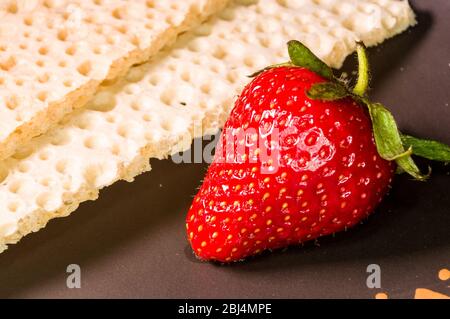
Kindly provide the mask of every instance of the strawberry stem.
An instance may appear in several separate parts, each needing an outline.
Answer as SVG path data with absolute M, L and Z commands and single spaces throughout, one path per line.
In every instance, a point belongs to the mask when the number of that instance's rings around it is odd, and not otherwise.
M 370 66 L 365 45 L 361 42 L 356 42 L 356 49 L 358 60 L 358 78 L 356 84 L 352 90 L 348 88 L 345 82 L 341 81 L 334 76 L 332 69 L 309 50 L 305 45 L 298 41 L 294 40 L 288 42 L 288 50 L 291 61 L 271 66 L 251 76 L 255 76 L 268 69 L 283 66 L 294 66 L 306 68 L 327 79 L 329 82 L 314 84 L 306 93 L 308 97 L 315 100 L 334 101 L 350 96 L 368 109 L 372 122 L 373 133 L 378 153 L 383 158 L 397 163 L 399 173 L 406 173 L 418 180 L 422 181 L 427 179 L 430 173 L 423 175 L 413 160 L 412 155 L 420 156 L 428 159 L 446 162 L 450 162 L 450 147 L 442 143 L 429 140 L 424 140 L 401 134 L 393 115 L 383 104 L 371 102 L 367 96 L 367 91 L 369 87 L 370 73 Z
M 370 67 L 366 49 L 365 45 L 361 42 L 357 42 L 356 50 L 358 59 L 358 77 L 357 82 L 353 90 L 353 93 L 361 97 L 365 96 L 369 85 L 369 75 Z

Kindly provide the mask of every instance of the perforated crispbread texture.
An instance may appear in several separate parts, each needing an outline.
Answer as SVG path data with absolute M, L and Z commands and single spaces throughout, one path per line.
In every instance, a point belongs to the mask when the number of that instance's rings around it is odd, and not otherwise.
M 125 73 L 131 65 L 146 61 L 166 44 L 174 40 L 178 34 L 201 22 L 211 14 L 221 9 L 229 0 L 39 0 L 4 0 L 0 6 L 0 160 L 12 155 L 16 149 L 34 137 L 46 131 L 66 114 L 84 105 L 93 95 L 102 81 Z
M 347 53 L 353 49 L 355 39 L 376 42 L 400 32 L 413 22 L 413 14 L 406 2 L 384 0 L 363 2 L 374 10 L 367 14 L 361 1 L 335 1 L 336 5 L 355 8 L 348 14 L 361 21 L 379 21 L 367 33 L 357 36 L 338 21 L 345 21 L 349 17 L 331 15 L 334 9 L 318 2 L 306 1 L 307 7 L 290 6 L 287 1 L 262 0 L 250 6 L 232 4 L 217 17 L 179 38 L 173 47 L 162 52 L 151 62 L 131 69 L 127 76 L 102 88 L 85 110 L 81 110 L 44 136 L 39 137 L 28 147 L 6 161 L 0 170 L 0 252 L 8 244 L 17 242 L 22 236 L 44 227 L 49 219 L 67 215 L 83 201 L 96 198 L 100 189 L 120 179 L 131 180 L 140 173 L 150 169 L 148 159 L 152 157 L 162 158 L 189 147 L 192 138 L 216 131 L 223 123 L 238 93 L 249 79 L 245 76 L 264 66 L 286 60 L 285 41 L 296 37 L 304 41 L 317 53 L 334 65 L 339 65 Z M 327 16 L 327 28 L 321 19 L 308 19 L 314 17 Z M 390 29 L 378 29 L 390 24 Z M 380 35 L 374 35 L 375 28 Z

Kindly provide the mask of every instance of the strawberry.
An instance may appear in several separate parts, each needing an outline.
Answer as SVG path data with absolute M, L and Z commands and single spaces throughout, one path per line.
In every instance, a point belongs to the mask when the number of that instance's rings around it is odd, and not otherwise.
M 251 83 L 247 85 L 238 99 L 224 127 L 213 162 L 209 168 L 203 183 L 188 212 L 186 226 L 188 239 L 195 253 L 200 259 L 224 262 L 238 261 L 261 252 L 300 243 L 340 231 L 359 223 L 370 214 L 383 198 L 389 188 L 397 162 L 399 167 L 419 179 L 423 178 L 411 158 L 411 151 L 405 150 L 405 145 L 385 146 L 382 139 L 400 133 L 383 117 L 391 118 L 382 106 L 368 102 L 365 96 L 367 78 L 362 73 L 352 93 L 344 83 L 335 79 L 330 69 L 298 42 L 291 42 L 289 48 L 292 62 L 268 68 L 257 75 Z M 364 50 L 359 46 L 360 57 L 365 57 Z M 385 123 L 375 127 L 376 121 Z

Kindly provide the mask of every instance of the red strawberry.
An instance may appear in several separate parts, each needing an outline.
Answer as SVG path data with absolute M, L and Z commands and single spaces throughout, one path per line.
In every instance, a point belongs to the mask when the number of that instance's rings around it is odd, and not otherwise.
M 377 151 L 372 130 L 372 125 L 368 110 L 351 96 L 330 101 L 311 100 L 306 93 L 312 86 L 329 80 L 305 68 L 294 66 L 282 66 L 267 70 L 259 75 L 246 87 L 237 101 L 226 124 L 217 148 L 215 158 L 199 191 L 188 213 L 186 226 L 188 238 L 195 253 L 200 259 L 224 262 L 237 261 L 268 249 L 274 249 L 303 242 L 340 231 L 357 224 L 371 213 L 386 193 L 393 176 L 395 164 L 382 158 Z
M 187 232 L 194 251 L 202 260 L 235 261 L 267 249 L 271 249 L 302 242 L 339 231 L 358 223 L 371 212 L 384 196 L 393 175 L 393 165 L 379 156 L 373 138 L 370 120 L 366 111 L 350 98 L 329 102 L 311 100 L 304 94 L 314 83 L 325 82 L 323 78 L 304 68 L 292 67 L 280 67 L 266 71 L 253 80 L 244 90 L 237 102 L 226 124 L 216 152 L 216 157 L 190 210 L 187 219 Z M 233 159 L 228 158 L 226 164 L 219 155 L 229 147 L 223 141 L 235 144 L 246 143 L 244 133 L 236 143 L 227 138 L 227 132 L 235 132 L 242 127 L 258 132 L 266 131 L 270 128 L 278 128 L 281 135 L 289 129 L 289 133 L 281 137 L 279 143 L 272 146 L 279 155 L 279 167 L 275 173 L 261 173 L 261 168 L 264 164 L 259 157 L 256 163 L 250 163 L 250 159 L 254 154 L 249 147 L 244 152 L 235 152 Z M 290 134 L 293 127 L 298 131 L 294 136 Z M 264 145 L 268 138 L 262 138 L 260 145 Z M 240 162 L 245 153 L 248 160 Z

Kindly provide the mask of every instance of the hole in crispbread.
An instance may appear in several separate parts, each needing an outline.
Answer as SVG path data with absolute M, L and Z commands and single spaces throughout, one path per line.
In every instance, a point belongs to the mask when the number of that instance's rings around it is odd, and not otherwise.
M 57 36 L 58 40 L 63 41 L 63 42 L 66 41 L 69 34 L 67 30 L 66 29 L 62 29 L 58 31 Z
M 56 0 L 44 0 L 44 6 L 49 9 L 50 9 L 55 7 L 55 3 L 53 2 Z
M 118 135 L 124 138 L 128 137 L 129 133 L 129 127 L 125 126 L 126 125 L 121 125 L 117 130 Z
M 92 48 L 93 53 L 98 55 L 103 53 L 103 50 L 101 46 L 96 46 Z
M 353 18 L 349 18 L 345 20 L 342 23 L 342 24 L 345 28 L 351 30 L 349 31 L 353 31 L 355 28 L 355 22 Z
M 159 82 L 159 76 L 156 74 L 154 74 L 150 77 L 149 82 L 152 86 L 157 86 Z
M 44 91 L 40 91 L 42 92 L 39 92 L 37 96 L 38 100 L 42 101 L 40 102 L 45 102 L 47 100 L 48 96 L 48 92 Z
M 85 17 L 83 21 L 88 24 L 94 24 L 96 20 L 94 16 L 90 15 L 90 16 Z
M 14 95 L 10 96 L 5 99 L 5 103 L 8 109 L 12 110 L 16 109 L 19 105 L 19 99 L 17 95 Z
M 12 2 L 7 6 L 7 12 L 13 14 L 19 13 L 18 12 L 18 7 L 17 3 L 14 2 L 16 1 Z
M 49 153 L 45 151 L 42 151 L 39 155 L 39 159 L 43 161 L 45 161 L 49 159 L 50 157 Z
M 254 63 L 254 57 L 252 56 L 248 56 L 244 58 L 244 63 L 247 67 L 252 68 L 255 66 Z
M 130 42 L 135 46 L 139 47 L 141 42 L 140 43 L 140 38 L 137 36 L 133 35 L 131 38 Z
M 19 207 L 19 203 L 17 202 L 12 202 L 8 204 L 8 210 L 13 213 L 16 213 Z
M 216 59 L 223 60 L 227 55 L 227 54 L 226 50 L 223 50 L 225 49 L 218 47 L 220 48 L 217 48 L 213 54 L 213 57 L 218 58 Z
M 84 76 L 88 76 L 90 73 L 92 69 L 91 63 L 90 61 L 86 61 L 84 62 L 78 66 L 77 70 L 80 74 Z
M 130 106 L 131 106 L 131 108 L 135 111 L 140 111 L 141 109 L 141 104 L 137 101 L 133 101 Z
M 106 118 L 107 122 L 110 123 L 115 123 L 116 121 L 116 119 L 114 115 L 110 114 L 108 114 Z
M 84 117 L 82 118 L 77 120 L 75 125 L 80 129 L 85 130 L 89 129 L 91 126 L 90 120 Z
M 190 73 L 187 71 L 181 73 L 181 78 L 183 81 L 190 82 L 191 78 Z
M 95 149 L 99 147 L 100 146 L 100 142 L 98 140 L 95 136 L 89 136 L 91 137 L 87 137 L 84 141 L 84 146 L 89 149 Z
M 124 8 L 117 8 L 112 11 L 112 16 L 117 19 L 119 19 L 119 20 L 124 18 L 123 9 Z
M 151 122 L 152 118 L 151 115 L 147 114 L 144 114 L 142 117 L 142 119 L 146 122 Z
M 214 73 L 219 73 L 220 71 L 219 67 L 215 64 L 214 64 L 210 66 L 210 70 Z
M 42 186 L 47 187 L 49 187 L 51 185 L 52 181 L 52 179 L 48 177 L 41 179 L 39 182 Z
M 84 177 L 86 181 L 89 185 L 95 185 L 98 177 L 99 176 L 99 172 L 101 168 L 96 165 L 91 165 L 87 167 L 84 172 Z
M 18 168 L 21 173 L 25 173 L 29 172 L 31 168 L 29 163 L 23 162 L 21 162 L 18 166 Z
M 51 76 L 47 73 L 45 73 L 38 76 L 38 81 L 41 83 L 47 83 L 49 81 L 50 77 Z
M 124 92 L 129 95 L 136 95 L 139 91 L 140 88 L 136 85 L 134 85 L 130 84 L 125 87 Z
M 168 25 L 172 25 L 175 24 L 174 18 L 171 16 L 167 16 L 165 20 L 165 21 Z
M 58 130 L 56 134 L 51 138 L 51 144 L 55 146 L 60 146 L 67 145 L 71 140 L 70 135 L 61 130 Z
M 116 100 L 114 94 L 111 93 L 106 91 L 104 91 L 96 94 L 94 98 L 88 103 L 87 108 L 91 110 L 102 112 L 108 112 L 114 109 L 116 105 Z
M 166 90 L 165 92 L 161 94 L 160 99 L 162 103 L 168 105 L 169 107 L 172 103 L 173 93 L 171 90 Z
M 22 181 L 18 180 L 16 180 L 9 184 L 8 188 L 9 192 L 14 193 L 12 194 L 17 194 L 22 186 Z
M 261 38 L 259 41 L 259 42 L 261 45 L 262 46 L 265 48 L 269 48 L 271 44 L 271 40 L 268 38 Z
M 177 64 L 173 63 L 171 63 L 172 64 L 169 64 L 168 68 L 170 69 L 168 70 L 175 72 L 177 69 Z
M 212 32 L 212 28 L 211 24 L 208 23 L 200 26 L 194 30 L 195 34 L 198 36 L 209 36 Z
M 199 104 L 200 108 L 203 109 L 207 109 L 208 107 L 207 103 L 203 100 L 201 100 Z
M 161 123 L 161 127 L 164 131 L 165 130 L 169 132 L 173 130 L 173 128 L 172 121 L 166 120 L 165 120 Z
M 211 85 L 208 83 L 206 83 L 202 85 L 201 88 L 202 93 L 207 94 L 207 95 L 210 94 L 211 90 Z
M 50 202 L 53 196 L 51 193 L 46 192 L 41 194 L 36 198 L 36 203 L 39 207 L 44 209 L 45 211 L 46 209 L 46 208 Z
M 61 174 L 64 174 L 66 171 L 68 165 L 68 161 L 66 160 L 59 160 L 56 164 L 56 171 Z
M 128 31 L 128 27 L 126 25 L 123 25 L 119 26 L 116 28 L 118 32 L 123 33 L 121 34 L 126 34 Z
M 12 69 L 12 68 L 16 66 L 17 62 L 15 57 L 14 56 L 10 56 L 9 58 L 5 60 L 0 63 L 0 69 L 2 69 L 4 71 L 8 71 Z
M 114 45 L 116 44 L 116 40 L 115 37 L 111 36 L 107 36 L 106 39 L 107 43 L 110 45 Z
M 73 46 L 68 47 L 65 52 L 66 54 L 71 56 L 75 55 L 76 51 L 76 46 L 72 45 Z
M 64 86 L 69 88 L 72 87 L 73 83 L 71 80 L 65 80 L 63 83 Z
M 121 146 L 118 144 L 114 144 L 111 149 L 111 153 L 116 156 L 120 155 L 121 151 Z
M 28 16 L 26 17 L 25 17 L 23 21 L 25 25 L 30 26 L 34 25 L 33 24 L 33 18 L 32 16 Z
M 126 80 L 129 82 L 134 83 L 141 81 L 144 78 L 145 74 L 145 70 L 141 67 L 134 67 L 130 69 L 126 76 Z

